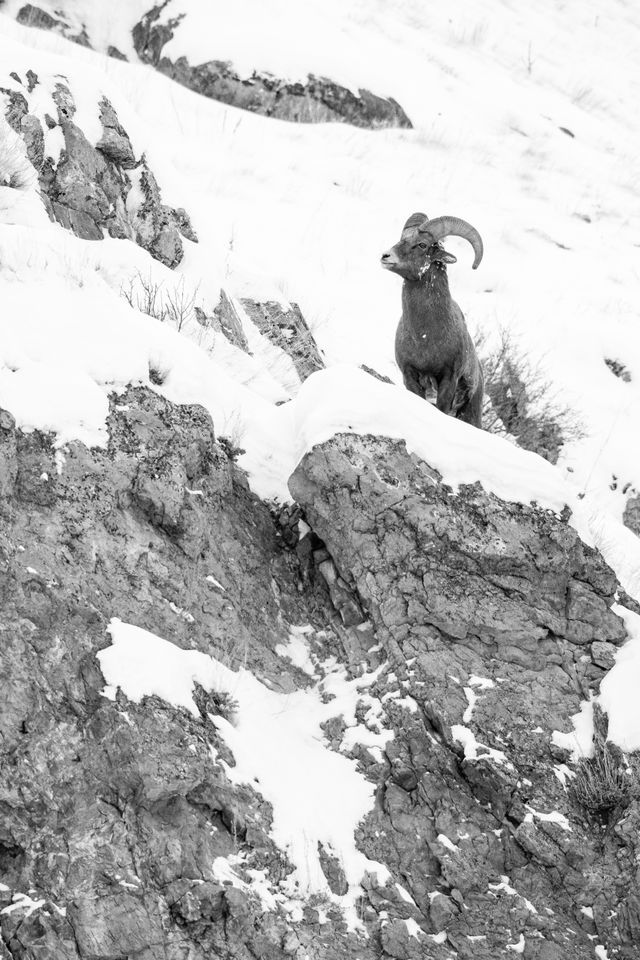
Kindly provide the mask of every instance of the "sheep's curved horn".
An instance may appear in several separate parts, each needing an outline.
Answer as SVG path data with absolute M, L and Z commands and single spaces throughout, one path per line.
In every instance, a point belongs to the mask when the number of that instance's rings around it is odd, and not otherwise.
M 483 258 L 483 244 L 479 232 L 467 222 L 459 218 L 450 216 L 442 216 L 426 222 L 420 227 L 421 232 L 427 233 L 437 241 L 451 235 L 464 238 L 472 245 L 475 256 L 473 264 L 473 269 L 477 268 Z
M 402 237 L 404 237 L 407 232 L 416 228 L 423 224 L 428 218 L 426 214 L 420 212 L 416 212 L 409 217 L 404 226 L 402 232 Z

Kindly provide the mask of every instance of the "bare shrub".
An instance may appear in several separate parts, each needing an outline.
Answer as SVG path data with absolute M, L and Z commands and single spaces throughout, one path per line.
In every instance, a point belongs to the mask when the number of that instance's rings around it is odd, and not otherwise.
M 608 718 L 596 704 L 594 708 L 594 757 L 580 760 L 576 774 L 570 786 L 570 793 L 575 801 L 590 812 L 606 816 L 616 809 L 624 809 L 638 792 L 638 786 L 626 764 L 621 750 L 607 740 L 608 726 Z
M 228 691 L 207 690 L 198 683 L 194 682 L 193 698 L 202 716 L 206 717 L 207 715 L 220 716 L 232 723 L 237 714 L 239 707 L 238 701 Z
M 224 451 L 229 460 L 236 462 L 240 457 L 246 453 L 245 449 L 235 444 L 232 438 L 224 435 L 217 437 L 217 441 Z
M 128 285 L 121 288 L 121 294 L 127 301 L 131 307 L 157 319 L 161 322 L 169 322 L 179 331 L 192 321 L 198 322 L 196 312 L 197 287 L 192 292 L 187 289 L 183 278 L 176 287 L 168 289 L 151 278 L 138 273 L 136 277 L 131 279 Z
M 221 433 L 215 437 L 218 443 L 232 462 L 236 462 L 246 451 L 242 445 L 244 436 L 246 431 L 239 413 L 237 411 L 225 419 L 221 429 Z
M 629 779 L 606 743 L 594 758 L 580 760 L 575 779 L 571 785 L 571 791 L 577 803 L 592 812 L 606 813 L 615 808 L 626 806 L 631 798 L 631 790 Z
M 579 439 L 583 435 L 581 426 L 574 413 L 559 397 L 538 366 L 532 363 L 515 341 L 511 333 L 502 327 L 499 332 L 497 345 L 491 344 L 485 332 L 481 331 L 475 337 L 477 351 L 483 368 L 485 380 L 485 392 L 483 412 L 483 427 L 489 432 L 504 436 L 524 448 L 537 453 L 552 463 L 556 463 L 562 445 L 568 441 Z

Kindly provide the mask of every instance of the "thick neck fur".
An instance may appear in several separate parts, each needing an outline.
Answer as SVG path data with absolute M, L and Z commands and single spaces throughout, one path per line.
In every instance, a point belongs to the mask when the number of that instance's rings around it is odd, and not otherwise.
M 450 323 L 450 305 L 451 301 L 446 266 L 439 261 L 433 261 L 422 278 L 414 280 L 406 279 L 403 285 L 402 297 L 404 317 L 416 333 L 431 332 Z

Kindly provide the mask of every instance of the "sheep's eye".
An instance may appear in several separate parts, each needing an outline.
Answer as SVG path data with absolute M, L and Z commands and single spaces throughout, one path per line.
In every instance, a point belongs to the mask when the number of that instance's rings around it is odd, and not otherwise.
M 426 249 L 427 247 L 427 243 L 425 242 L 421 242 L 417 245 L 422 249 Z

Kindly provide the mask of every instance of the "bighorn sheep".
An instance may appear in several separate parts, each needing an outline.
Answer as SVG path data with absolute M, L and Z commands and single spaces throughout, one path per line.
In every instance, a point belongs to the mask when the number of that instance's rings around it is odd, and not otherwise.
M 448 236 L 461 236 L 469 241 L 475 253 L 473 268 L 477 268 L 482 259 L 483 247 L 480 235 L 470 224 L 456 217 L 445 216 L 430 220 L 424 213 L 414 213 L 406 222 L 399 242 L 381 257 L 382 267 L 398 274 L 404 279 L 402 294 L 402 317 L 397 329 L 395 346 L 396 357 L 406 388 L 424 398 L 429 390 L 437 389 L 436 407 L 441 411 L 481 428 L 482 424 L 483 373 L 461 309 L 451 298 L 445 264 L 456 262 L 456 257 L 444 250 L 439 241 Z

